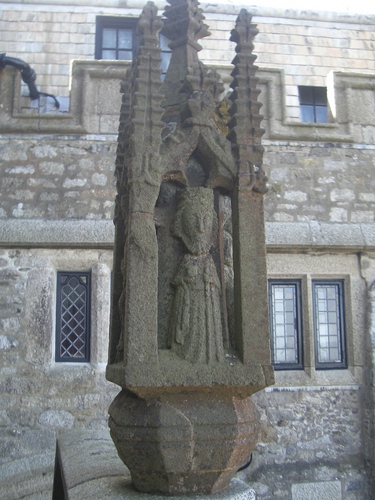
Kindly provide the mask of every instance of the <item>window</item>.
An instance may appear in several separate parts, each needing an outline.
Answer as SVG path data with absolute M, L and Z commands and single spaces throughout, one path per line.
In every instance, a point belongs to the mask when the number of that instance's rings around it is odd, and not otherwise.
M 59 362 L 89 362 L 90 340 L 90 285 L 91 277 L 89 272 L 57 272 L 56 343 L 56 353 L 55 360 Z
M 98 16 L 96 19 L 96 40 L 95 59 L 120 60 L 132 60 L 137 46 L 136 27 L 137 19 L 132 19 L 121 17 L 116 17 Z
M 313 281 L 313 301 L 314 323 L 315 349 L 316 369 L 338 368 L 346 368 L 346 356 L 343 307 L 344 309 L 343 286 L 343 281 Z
M 303 369 L 302 354 L 302 325 L 301 320 L 300 285 L 300 281 L 285 280 L 281 281 L 269 280 L 269 287 L 270 318 L 271 336 L 271 343 L 272 359 L 275 369 Z
M 139 43 L 139 38 L 136 34 L 136 28 L 138 19 L 121 17 L 98 16 L 96 19 L 96 40 L 95 59 L 118 60 L 133 60 Z M 171 56 L 171 51 L 168 46 L 170 40 L 163 35 L 159 35 L 161 54 L 162 79 L 164 79 L 169 63 Z
M 301 295 L 301 284 L 299 280 L 269 280 L 269 303 L 272 363 L 275 369 L 284 370 L 303 369 L 303 335 L 309 335 L 309 327 L 305 324 L 307 331 L 302 332 L 302 303 L 308 298 Z M 311 284 L 312 288 L 312 306 L 311 310 L 314 335 L 311 334 L 311 345 L 314 345 L 314 353 L 310 353 L 311 357 L 315 356 L 315 366 L 317 370 L 347 368 L 346 353 L 344 310 L 344 280 L 313 280 Z
M 301 122 L 314 123 L 327 123 L 327 91 L 326 87 L 322 87 L 298 86 L 301 118 Z

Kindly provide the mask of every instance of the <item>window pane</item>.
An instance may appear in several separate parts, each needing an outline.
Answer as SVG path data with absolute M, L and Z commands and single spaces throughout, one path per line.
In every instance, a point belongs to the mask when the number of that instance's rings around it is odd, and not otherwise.
M 57 276 L 57 310 L 56 333 L 56 361 L 89 361 L 89 356 L 89 280 L 90 276 L 89 273 L 71 273 L 59 272 Z
M 286 281 L 282 283 L 270 281 L 269 284 L 270 306 L 270 316 L 273 364 L 277 367 L 284 369 L 287 368 L 299 368 L 301 363 L 300 349 L 299 312 L 299 302 L 298 298 L 299 290 L 299 285 L 295 282 Z
M 168 68 L 170 61 L 171 57 L 171 53 L 166 52 L 162 52 L 161 55 L 161 65 L 162 73 L 165 74 Z
M 103 43 L 102 41 L 103 48 L 110 49 L 115 49 L 117 44 L 116 45 L 117 37 L 117 30 L 114 28 L 103 28 L 102 36 L 103 38 Z
M 319 123 L 327 123 L 327 107 L 323 106 L 318 106 L 315 108 L 316 118 L 316 122 Z
M 305 123 L 313 123 L 314 121 L 314 110 L 313 106 L 305 105 L 301 105 L 300 107 L 301 117 L 301 121 Z
M 121 49 L 129 49 L 131 50 L 133 46 L 133 31 L 130 29 L 119 29 L 118 32 L 118 48 Z
M 345 349 L 343 333 L 343 286 L 342 282 L 329 283 L 317 282 L 313 282 L 314 306 L 314 315 L 317 368 L 332 367 L 339 365 L 345 368 Z
M 103 50 L 102 53 L 102 59 L 111 60 L 116 60 L 116 51 L 114 50 Z
M 313 105 L 313 87 L 305 86 L 299 86 L 298 88 L 299 92 L 299 96 L 300 104 L 309 104 Z
M 169 47 L 169 43 L 172 41 L 163 35 L 161 33 L 159 36 L 160 46 L 160 48 L 163 50 L 170 51 Z
M 317 106 L 326 106 L 327 104 L 327 89 L 324 87 L 312 87 L 314 96 L 314 104 Z
M 118 51 L 118 60 L 132 60 L 133 55 L 132 52 L 133 51 L 128 51 L 120 50 L 122 51 Z

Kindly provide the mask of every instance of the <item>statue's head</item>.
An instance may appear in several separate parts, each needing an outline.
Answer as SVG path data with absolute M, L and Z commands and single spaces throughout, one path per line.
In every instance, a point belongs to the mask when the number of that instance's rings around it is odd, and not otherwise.
M 178 202 L 176 214 L 172 226 L 172 231 L 174 235 L 181 238 L 189 252 L 194 255 L 200 255 L 207 254 L 213 245 L 216 239 L 218 226 L 216 213 L 214 209 L 214 195 L 211 189 L 199 187 L 193 188 L 185 188 L 181 193 Z

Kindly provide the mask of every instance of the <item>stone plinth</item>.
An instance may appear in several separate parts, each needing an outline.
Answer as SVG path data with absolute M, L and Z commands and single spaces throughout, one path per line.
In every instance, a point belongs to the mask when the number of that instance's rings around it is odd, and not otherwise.
M 65 431 L 58 437 L 53 500 L 123 500 L 161 500 L 166 498 L 165 496 L 145 494 L 135 490 L 130 478 L 130 473 L 118 457 L 116 450 L 107 431 Z M 223 492 L 207 496 L 190 495 L 191 500 L 202 500 L 206 499 L 215 500 L 256 500 L 255 492 L 243 482 L 234 478 L 227 489 Z M 169 500 L 180 500 L 185 497 L 168 496 Z
M 130 469 L 133 483 L 138 490 L 151 493 L 158 492 L 173 495 L 209 494 L 219 492 L 228 486 L 233 476 L 246 461 L 256 443 L 258 435 L 258 415 L 255 407 L 250 398 L 241 399 L 224 392 L 190 392 L 170 394 L 166 393 L 158 397 L 140 398 L 124 389 L 116 398 L 110 408 L 110 416 L 109 424 L 112 437 L 121 459 Z

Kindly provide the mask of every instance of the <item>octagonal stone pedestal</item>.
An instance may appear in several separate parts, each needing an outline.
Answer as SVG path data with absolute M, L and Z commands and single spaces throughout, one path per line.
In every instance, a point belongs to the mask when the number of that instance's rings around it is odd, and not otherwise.
M 118 456 L 108 431 L 69 430 L 60 432 L 58 437 L 53 494 L 53 500 L 91 500 L 95 499 L 118 500 L 165 500 L 166 496 L 151 495 L 137 491 L 132 484 L 129 472 Z M 256 496 L 255 491 L 242 481 L 234 478 L 226 490 L 209 496 L 209 500 L 255 500 Z M 206 500 L 208 496 L 191 495 L 189 500 Z M 168 496 L 168 500 L 180 500 L 184 497 Z
M 255 408 L 250 397 L 243 399 L 219 392 L 205 392 L 165 393 L 159 397 L 141 398 L 124 389 L 115 399 L 109 410 L 110 416 L 109 424 L 112 437 L 121 459 L 129 468 L 134 486 L 141 492 L 181 495 L 208 494 L 219 492 L 228 486 L 234 474 L 247 460 L 256 443 L 258 431 L 258 420 Z

